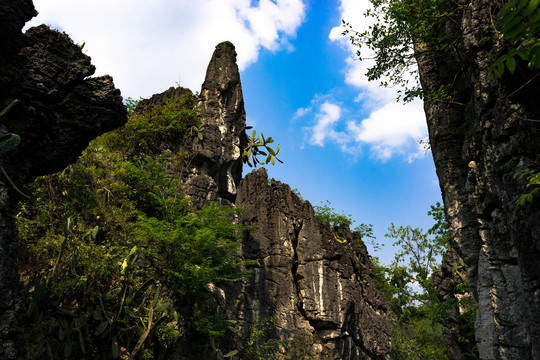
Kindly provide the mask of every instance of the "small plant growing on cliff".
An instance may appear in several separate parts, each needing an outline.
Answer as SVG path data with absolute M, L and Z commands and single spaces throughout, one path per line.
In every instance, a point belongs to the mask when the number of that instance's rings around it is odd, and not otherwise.
M 248 164 L 250 167 L 257 166 L 257 164 L 264 165 L 270 163 L 275 166 L 275 160 L 279 161 L 280 163 L 284 163 L 277 156 L 280 150 L 280 145 L 277 145 L 275 150 L 268 145 L 275 141 L 271 137 L 265 138 L 263 134 L 256 135 L 256 130 L 253 130 L 251 136 L 248 136 L 248 140 L 249 142 L 247 146 L 243 151 L 242 156 L 243 162 Z M 262 162 L 257 156 L 264 156 L 267 158 Z
M 530 169 L 526 169 L 518 172 L 513 178 L 520 179 L 524 178 L 528 181 L 526 187 L 529 191 L 523 194 L 516 200 L 516 204 L 523 206 L 527 203 L 532 203 L 535 195 L 540 194 L 540 173 Z
M 517 67 L 516 56 L 527 62 L 529 67 L 535 69 L 540 69 L 540 40 L 537 36 L 537 31 L 540 27 L 540 0 L 508 0 L 502 8 L 497 18 L 496 40 L 504 39 L 510 44 L 511 48 L 508 52 L 497 58 L 490 68 L 491 73 L 500 78 L 504 74 L 505 68 L 513 74 Z

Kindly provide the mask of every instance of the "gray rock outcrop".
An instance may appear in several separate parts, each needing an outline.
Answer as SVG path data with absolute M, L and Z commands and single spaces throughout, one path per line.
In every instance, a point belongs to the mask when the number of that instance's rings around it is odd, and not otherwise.
M 521 206 L 515 202 L 526 189 L 526 181 L 514 176 L 523 169 L 540 170 L 540 144 L 538 95 L 540 91 L 540 81 L 524 62 L 519 61 L 514 75 L 506 73 L 501 80 L 489 77 L 489 67 L 493 60 L 489 53 L 495 45 L 486 33 L 496 16 L 497 6 L 478 0 L 459 1 L 460 8 L 451 19 L 442 20 L 436 30 L 455 45 L 456 51 L 424 52 L 424 45 L 418 44 L 417 53 L 422 86 L 427 93 L 448 85 L 450 93 L 455 94 L 453 101 L 426 101 L 424 106 L 427 117 L 431 147 L 442 192 L 453 246 L 469 267 L 468 275 L 478 306 L 476 329 L 476 339 L 481 359 L 540 359 L 540 239 L 540 200 L 537 196 L 532 203 Z
M 0 133 L 13 133 L 20 136 L 21 143 L 11 151 L 1 154 L 0 165 L 5 173 L 0 181 L 0 359 L 24 359 L 24 339 L 21 332 L 20 322 L 22 301 L 18 278 L 16 262 L 18 250 L 14 216 L 18 194 L 14 189 L 14 185 L 20 188 L 37 176 L 56 172 L 75 161 L 91 139 L 126 122 L 126 113 L 119 90 L 115 89 L 111 76 L 89 78 L 95 70 L 87 56 L 68 37 L 43 25 L 29 30 L 24 34 L 20 30 L 36 13 L 31 0 L 8 0 L 0 3 L 0 110 L 4 108 L 15 100 L 19 102 L 1 119 Z
M 309 202 L 300 200 L 287 185 L 274 180 L 269 181 L 265 169 L 260 169 L 247 175 L 239 184 L 236 205 L 242 208 L 241 221 L 246 225 L 257 226 L 257 230 L 248 234 L 244 241 L 243 255 L 245 260 L 252 260 L 256 264 L 248 267 L 254 274 L 244 282 L 240 295 L 236 298 L 236 316 L 247 325 L 268 317 L 274 318 L 278 337 L 292 343 L 298 334 L 307 334 L 311 340 L 312 335 L 317 334 L 319 340 L 311 346 L 316 359 L 390 359 L 390 338 L 392 327 L 386 311 L 384 296 L 374 287 L 370 262 L 365 246 L 359 241 L 359 234 L 352 234 L 348 227 L 332 228 L 317 218 Z
M 242 151 L 247 141 L 245 133 L 245 123 L 246 117 L 239 71 L 236 62 L 236 52 L 232 43 L 224 42 L 217 45 L 208 66 L 206 76 L 200 93 L 197 107 L 200 111 L 200 117 L 205 127 L 203 131 L 204 141 L 194 140 L 193 147 L 195 157 L 192 163 L 193 173 L 187 182 L 188 194 L 199 207 L 210 201 L 219 201 L 223 204 L 229 204 L 235 201 L 238 185 L 242 176 Z

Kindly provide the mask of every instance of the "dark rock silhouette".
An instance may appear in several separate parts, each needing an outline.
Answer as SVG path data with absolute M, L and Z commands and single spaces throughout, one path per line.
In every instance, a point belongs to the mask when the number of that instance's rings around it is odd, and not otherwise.
M 242 176 L 242 160 L 241 153 L 247 142 L 245 131 L 245 121 L 246 117 L 239 72 L 236 62 L 236 52 L 232 43 L 224 42 L 217 45 L 208 66 L 206 76 L 199 97 L 198 107 L 202 121 L 206 125 L 203 134 L 205 141 L 195 140 L 193 146 L 196 155 L 193 161 L 193 167 L 197 169 L 192 177 L 188 181 L 188 194 L 193 200 L 201 205 L 210 201 L 219 201 L 224 204 L 234 202 L 236 195 L 236 188 Z
M 17 100 L 16 106 L 0 120 L 0 133 L 13 133 L 20 136 L 21 142 L 15 149 L 1 155 L 0 164 L 7 175 L 1 174 L 0 192 L 0 359 L 24 359 L 23 339 L 19 322 L 23 311 L 16 264 L 18 250 L 14 214 L 18 194 L 13 185 L 20 187 L 37 176 L 56 172 L 75 161 L 90 140 L 103 133 L 122 125 L 126 120 L 126 113 L 119 90 L 115 89 L 111 77 L 107 76 L 89 78 L 95 70 L 87 56 L 68 37 L 43 25 L 33 28 L 22 34 L 20 29 L 37 13 L 30 0 L 7 1 L 0 3 L 0 110 Z
M 540 256 L 540 201 L 537 196 L 532 203 L 524 206 L 516 204 L 518 197 L 526 191 L 526 180 L 514 178 L 518 172 L 525 169 L 540 170 L 540 109 L 538 100 L 540 81 L 524 62 L 519 61 L 514 75 L 507 73 L 500 80 L 489 77 L 489 67 L 494 60 L 490 55 L 493 44 L 483 40 L 494 16 L 495 6 L 487 6 L 484 0 L 459 1 L 463 8 L 450 19 L 441 20 L 438 31 L 456 46 L 459 52 L 424 52 L 426 46 L 418 43 L 417 56 L 423 89 L 428 93 L 450 84 L 449 92 L 456 95 L 452 102 L 438 101 L 426 101 L 424 106 L 427 117 L 431 147 L 445 205 L 453 246 L 469 267 L 468 275 L 478 306 L 476 338 L 481 359 L 540 359 Z

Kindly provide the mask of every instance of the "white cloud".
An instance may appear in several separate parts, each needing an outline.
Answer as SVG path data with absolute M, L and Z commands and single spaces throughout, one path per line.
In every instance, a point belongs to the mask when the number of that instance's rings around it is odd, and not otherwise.
M 62 28 L 77 43 L 85 43 L 85 51 L 90 55 L 99 75 L 107 73 L 113 76 L 117 87 L 121 89 L 124 96 L 143 97 L 162 91 L 180 79 L 181 85 L 198 92 L 203 81 L 207 65 L 215 46 L 222 41 L 229 40 L 235 45 L 238 56 L 238 63 L 241 71 L 257 60 L 261 47 L 272 51 L 291 50 L 289 39 L 296 37 L 296 31 L 304 20 L 306 7 L 302 0 L 261 0 L 254 6 L 251 0 L 93 0 L 33 0 L 40 15 L 29 23 L 33 26 L 43 23 Z
M 407 105 L 395 102 L 389 103 L 371 113 L 368 118 L 361 121 L 350 121 L 346 124 L 348 129 L 357 142 L 371 145 L 373 155 L 382 160 L 386 160 L 397 154 L 407 155 L 409 161 L 419 157 L 421 154 L 418 142 L 426 137 L 427 129 L 422 104 L 419 100 Z
M 340 120 L 341 113 L 341 109 L 338 105 L 325 101 L 320 107 L 320 111 L 316 114 L 315 119 L 315 124 L 310 130 L 311 132 L 310 143 L 314 145 L 323 146 L 326 139 L 327 138 L 335 139 L 336 133 L 334 129 L 334 125 Z
M 357 55 L 358 47 L 352 45 L 348 37 L 341 35 L 344 29 L 341 24 L 337 24 L 329 33 L 329 39 L 337 43 L 346 50 L 347 56 L 344 60 L 345 83 L 358 89 L 359 93 L 354 101 L 362 108 L 363 112 L 370 112 L 369 116 L 361 120 L 348 120 L 347 125 L 347 134 L 351 147 L 354 143 L 356 147 L 366 145 L 370 147 L 373 156 L 384 161 L 396 155 L 400 155 L 406 158 L 409 162 L 426 154 L 424 148 L 419 148 L 418 141 L 427 137 L 427 130 L 425 118 L 421 102 L 417 101 L 404 105 L 395 102 L 400 88 L 382 88 L 379 81 L 369 81 L 365 75 L 367 71 L 374 63 L 368 49 L 362 48 L 362 56 L 365 60 L 359 61 Z M 347 22 L 357 31 L 361 32 L 367 30 L 370 25 L 369 18 L 363 16 L 371 5 L 369 0 L 341 0 L 340 10 L 341 18 Z M 411 78 L 407 72 L 406 77 Z
M 396 155 L 406 158 L 410 162 L 425 155 L 427 150 L 419 142 L 427 137 L 427 128 L 424 116 L 422 102 L 418 101 L 405 105 L 395 102 L 391 102 L 371 112 L 368 117 L 360 120 L 354 119 L 347 110 L 330 99 L 326 96 L 318 95 L 311 101 L 311 105 L 308 109 L 318 109 L 314 117 L 314 123 L 310 126 L 304 128 L 309 144 L 323 147 L 328 142 L 332 142 L 340 146 L 342 151 L 356 158 L 361 151 L 361 148 L 366 146 L 370 148 L 370 153 L 374 158 L 385 161 Z M 299 108 L 296 113 L 304 116 L 309 112 L 304 108 Z

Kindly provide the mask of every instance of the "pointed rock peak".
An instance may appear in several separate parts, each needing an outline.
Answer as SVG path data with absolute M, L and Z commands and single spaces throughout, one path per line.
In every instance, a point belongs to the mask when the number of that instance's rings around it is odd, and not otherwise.
M 218 186 L 219 196 L 233 202 L 236 196 L 236 187 L 241 179 L 242 169 L 242 163 L 241 152 L 246 143 L 245 122 L 246 118 L 239 71 L 236 61 L 236 52 L 233 44 L 229 42 L 224 42 L 217 45 L 207 69 L 206 77 L 201 90 L 198 106 L 202 122 L 206 125 L 203 136 L 205 140 L 195 146 L 199 156 L 195 161 L 200 169 L 205 169 L 204 173 L 214 179 Z
M 224 91 L 231 87 L 241 86 L 239 71 L 236 61 L 236 56 L 237 56 L 234 45 L 230 42 L 226 41 L 217 45 L 214 52 L 207 69 L 205 80 L 202 86 L 201 94 L 206 90 L 213 90 Z

